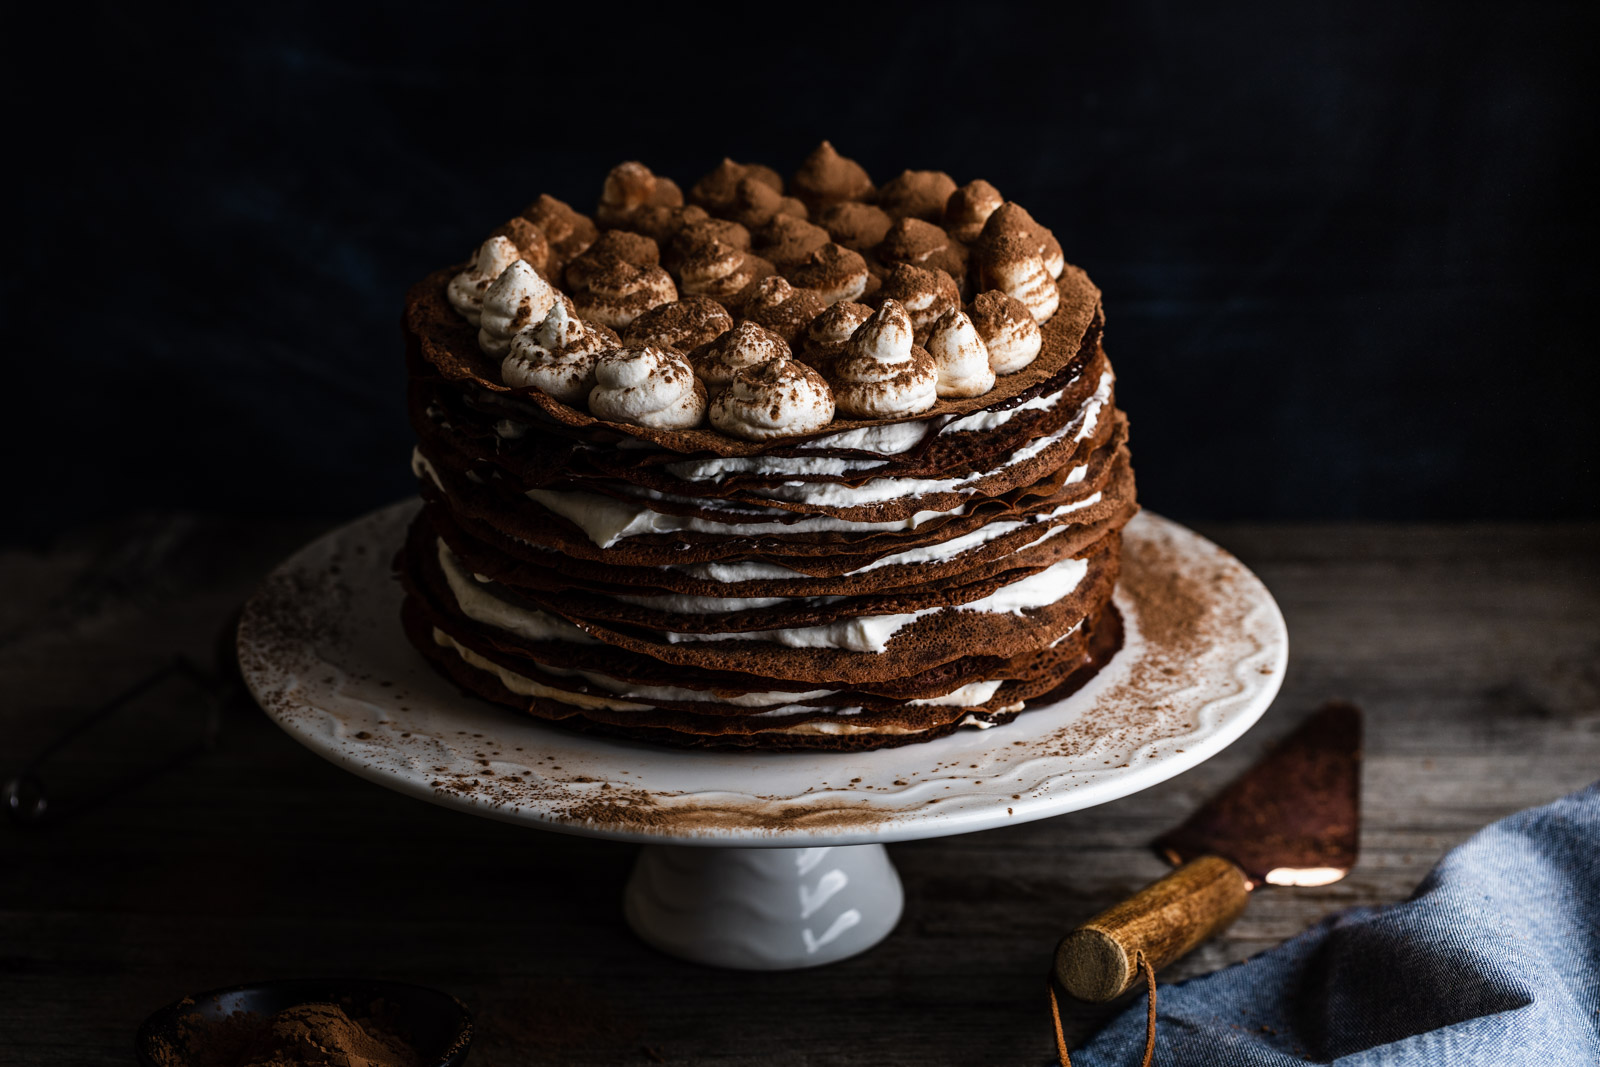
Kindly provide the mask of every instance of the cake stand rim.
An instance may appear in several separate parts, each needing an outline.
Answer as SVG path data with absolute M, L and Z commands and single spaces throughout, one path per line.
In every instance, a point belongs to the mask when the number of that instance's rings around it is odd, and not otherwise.
M 277 565 L 243 608 L 237 638 L 241 672 L 254 700 L 291 737 L 324 758 L 378 785 L 434 804 L 488 818 L 563 833 L 631 843 L 729 848 L 800 848 L 892 843 L 968 833 L 1047 818 L 1104 804 L 1153 787 L 1213 757 L 1238 740 L 1267 711 L 1280 690 L 1288 659 L 1288 631 L 1277 603 L 1257 576 L 1230 554 L 1191 529 L 1144 509 L 1129 525 L 1153 526 L 1158 534 L 1179 536 L 1211 551 L 1237 571 L 1255 601 L 1252 608 L 1266 634 L 1245 677 L 1243 698 L 1221 719 L 1173 739 L 1185 744 L 1103 771 L 1047 775 L 1007 803 L 1004 796 L 969 792 L 953 798 L 931 797 L 908 808 L 889 805 L 894 797 L 862 792 L 858 811 L 875 817 L 841 826 L 832 822 L 761 825 L 686 826 L 671 821 L 658 825 L 575 818 L 533 804 L 509 804 L 439 787 L 413 766 L 407 771 L 370 753 L 347 721 L 325 707 L 286 698 L 281 671 L 265 665 L 259 649 L 263 595 L 272 580 L 303 572 L 307 563 L 372 526 L 392 525 L 399 532 L 421 502 L 407 497 L 321 534 Z M 508 708 L 462 695 L 459 712 L 479 719 L 484 711 L 504 717 L 507 729 L 544 731 L 556 742 L 595 752 L 619 747 L 648 761 L 704 761 L 720 752 L 627 742 L 568 731 L 531 718 L 516 718 Z M 842 761 L 885 754 L 926 754 L 955 737 L 986 737 L 1008 746 L 1018 737 L 1008 731 L 1033 716 L 1032 722 L 1080 699 L 1092 699 L 1102 677 L 1118 665 L 1115 657 L 1099 677 L 1060 704 L 1027 711 L 1011 724 L 978 733 L 964 731 L 942 738 L 863 753 L 825 751 L 737 753 L 741 758 Z M 386 564 L 400 542 L 386 544 L 356 543 Z M 454 692 L 406 643 L 405 650 L 429 676 Z M 410 710 L 398 704 L 359 700 L 380 713 Z M 386 573 L 392 605 L 388 615 L 398 616 L 398 589 Z M 957 808 L 939 804 L 975 798 L 980 802 Z M 837 806 L 817 809 L 822 815 L 853 809 Z M 1126 616 L 1130 608 L 1119 587 L 1118 603 Z M 827 790 L 814 798 L 826 798 L 839 790 Z

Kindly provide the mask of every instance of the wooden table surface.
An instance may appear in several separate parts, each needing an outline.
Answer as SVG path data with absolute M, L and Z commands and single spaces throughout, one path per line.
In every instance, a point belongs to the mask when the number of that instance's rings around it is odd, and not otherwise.
M 773 974 L 722 973 L 664 957 L 633 939 L 618 909 L 632 847 L 531 831 L 439 808 L 374 787 L 304 751 L 246 702 L 226 710 L 218 748 L 54 828 L 0 828 L 0 1064 L 128 1064 L 134 1030 L 149 1011 L 190 991 L 265 977 L 352 973 L 432 984 L 462 997 L 480 1020 L 473 1064 L 1046 1064 L 1054 1062 L 1042 986 L 1053 946 L 1062 931 L 1165 871 L 1144 843 L 1179 820 L 1327 697 L 1350 697 L 1368 711 L 1361 862 L 1348 879 L 1324 888 L 1262 891 L 1230 932 L 1161 975 L 1165 979 L 1201 974 L 1270 947 L 1339 908 L 1402 900 L 1442 853 L 1491 820 L 1581 787 L 1600 773 L 1600 526 L 1203 526 L 1201 530 L 1242 557 L 1270 586 L 1288 621 L 1293 651 L 1282 695 L 1263 720 L 1227 753 L 1163 785 L 1097 809 L 961 837 L 890 846 L 907 888 L 906 914 L 891 938 L 866 955 L 820 970 Z M 217 631 L 270 565 L 319 531 L 318 524 L 155 517 L 88 531 L 45 550 L 0 553 L 0 774 L 9 774 L 74 718 L 180 651 L 209 662 Z M 140 704 L 122 731 L 113 725 L 59 761 L 53 781 L 99 780 L 154 752 L 177 694 Z M 1067 1023 L 1075 1044 L 1106 1016 L 1106 1009 L 1071 1009 Z

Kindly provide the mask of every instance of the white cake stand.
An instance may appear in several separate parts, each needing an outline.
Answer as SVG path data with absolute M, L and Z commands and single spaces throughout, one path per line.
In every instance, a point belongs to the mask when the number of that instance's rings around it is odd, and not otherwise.
M 1266 709 L 1279 688 L 1287 659 L 1287 636 L 1280 613 L 1264 586 L 1235 558 L 1183 527 L 1145 512 L 1126 528 L 1123 577 L 1116 597 L 1128 630 L 1125 647 L 1087 687 L 1058 704 L 1030 709 L 1003 728 L 968 730 L 931 742 L 862 753 L 752 753 L 672 749 L 569 732 L 463 694 L 436 674 L 405 641 L 398 621 L 401 591 L 389 568 L 417 502 L 408 500 L 340 528 L 302 549 L 270 575 L 244 610 L 237 640 L 243 674 L 254 696 L 277 723 L 311 750 L 378 784 L 439 804 L 532 827 L 645 844 L 624 895 L 626 920 L 644 940 L 669 953 L 712 965 L 760 970 L 814 966 L 857 954 L 889 935 L 904 906 L 900 883 L 882 844 L 983 830 L 1083 809 L 1145 789 L 1204 761 L 1238 738 Z

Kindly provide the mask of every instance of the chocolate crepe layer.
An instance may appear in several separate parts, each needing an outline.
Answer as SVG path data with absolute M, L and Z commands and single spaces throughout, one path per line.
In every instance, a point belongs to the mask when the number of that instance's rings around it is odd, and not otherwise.
M 883 456 L 863 448 L 840 447 L 838 431 L 780 442 L 758 454 L 762 459 L 872 459 L 873 467 L 841 475 L 799 474 L 802 479 L 856 484 L 883 476 L 935 477 L 960 469 L 985 471 L 992 465 L 983 462 L 1053 431 L 1075 416 L 1111 367 L 1093 329 L 1082 348 L 1053 376 L 962 416 L 932 413 L 884 423 L 926 428 L 920 443 L 897 455 Z M 467 388 L 434 375 L 425 364 L 413 364 L 410 395 L 412 418 L 424 439 L 446 436 L 465 454 L 500 465 L 525 487 L 546 484 L 565 476 L 649 477 L 648 468 L 674 468 L 717 457 L 711 452 L 680 453 L 637 443 L 623 448 L 595 448 L 582 439 L 538 424 L 542 411 L 515 396 Z M 1014 413 L 1004 429 L 982 433 L 938 432 L 986 413 Z M 778 483 L 792 476 L 729 475 L 726 480 L 739 487 Z M 1059 402 L 1050 410 L 1033 407 L 1040 398 L 1059 395 Z M 557 432 L 527 434 L 535 426 Z M 503 424 L 511 424 L 515 437 L 502 431 Z
M 646 705 L 623 709 L 638 714 L 652 710 L 683 711 L 711 717 L 763 717 L 800 712 L 813 716 L 891 711 L 909 702 L 950 707 L 1002 706 L 1050 690 L 1058 679 L 1062 665 L 1077 662 L 1091 637 L 1081 626 L 1045 652 L 1030 655 L 1026 663 L 997 661 L 987 657 L 959 664 L 960 685 L 951 688 L 952 680 L 932 671 L 914 680 L 919 689 L 900 684 L 898 694 L 879 693 L 865 688 L 782 689 L 786 680 L 679 670 L 670 676 L 671 685 L 622 679 L 606 671 L 558 665 L 548 644 L 528 641 L 496 628 L 471 627 L 433 596 L 433 590 L 419 587 L 412 590 L 412 609 L 433 628 L 435 644 L 446 636 L 455 646 L 548 689 L 547 698 L 577 706 L 605 704 Z M 1008 675 L 1001 680 L 980 676 L 997 673 Z
M 1049 481 L 1083 463 L 1122 428 L 1122 419 L 1095 403 L 1072 408 L 1065 399 L 1054 408 L 1012 420 L 999 433 L 945 433 L 914 463 L 891 463 L 850 475 L 805 473 L 758 476 L 746 474 L 687 480 L 669 468 L 641 466 L 603 471 L 583 453 L 560 460 L 550 455 L 517 469 L 452 430 L 456 424 L 430 426 L 439 432 L 419 434 L 423 453 L 434 463 L 475 472 L 479 478 L 497 477 L 502 484 L 520 493 L 535 489 L 600 493 L 626 502 L 649 501 L 664 513 L 694 515 L 713 521 L 748 521 L 748 515 L 776 510 L 868 522 L 906 520 L 921 512 L 953 510 L 972 500 L 1000 497 L 1024 487 Z M 831 500 L 826 494 L 832 485 L 882 498 L 859 504 Z M 985 443 L 999 455 L 984 456 Z
M 991 707 L 925 709 L 914 713 L 907 704 L 889 715 L 867 712 L 847 717 L 801 714 L 768 717 L 696 715 L 688 712 L 661 713 L 648 717 L 612 712 L 598 712 L 511 691 L 495 672 L 470 665 L 453 649 L 440 645 L 415 599 L 406 599 L 402 616 L 409 639 L 434 667 L 468 693 L 579 730 L 676 746 L 703 747 L 756 747 L 775 749 L 858 750 L 927 741 L 952 733 L 961 726 L 1000 725 L 1011 721 L 1031 704 L 1042 705 L 1065 698 L 1088 682 L 1122 645 L 1121 619 L 1114 606 L 1107 604 L 1099 616 L 1085 622 L 1086 646 L 1074 659 L 1059 656 L 1051 686 L 1031 699 L 1007 704 L 1001 695 L 990 701 Z M 808 724 L 814 732 L 800 732 Z M 851 728 L 865 732 L 842 732 Z
M 769 442 L 744 441 L 710 429 L 660 430 L 599 419 L 535 389 L 512 389 L 499 381 L 499 361 L 485 356 L 478 348 L 475 329 L 458 316 L 445 297 L 447 283 L 465 264 L 459 264 L 431 273 L 408 292 L 404 322 L 409 354 L 426 362 L 441 379 L 487 392 L 509 394 L 529 402 L 528 413 L 541 412 L 549 421 L 548 432 L 597 443 L 613 443 L 627 436 L 679 453 L 707 452 L 725 457 L 764 454 Z M 1001 379 L 994 389 L 980 397 L 942 401 L 914 418 L 965 415 L 1017 398 L 1065 368 L 1077 355 L 1089 331 L 1103 323 L 1099 291 L 1081 270 L 1069 264 L 1056 284 L 1062 301 L 1056 313 L 1042 325 L 1043 345 L 1040 354 L 1027 369 Z M 913 420 L 864 420 L 839 417 L 823 431 L 791 438 L 791 443 L 892 422 Z
M 599 620 L 564 604 L 557 610 L 542 606 L 533 610 L 570 624 L 574 631 L 538 644 L 554 646 L 539 656 L 561 662 L 565 653 L 584 648 L 583 637 L 687 669 L 701 669 L 816 684 L 861 684 L 902 677 L 964 657 L 974 648 L 984 648 L 986 655 L 1007 659 L 1046 648 L 1108 599 L 1118 573 L 1120 538 L 1114 531 L 1095 543 L 1084 558 L 1088 569 L 1065 596 L 1050 604 L 1023 612 L 969 611 L 958 607 L 936 608 L 903 623 L 888 639 L 882 651 L 869 654 L 836 647 L 795 647 L 767 639 L 764 631 L 752 634 L 753 639 L 672 641 L 666 632 Z M 431 559 L 438 551 L 425 512 L 416 523 L 405 554 L 413 565 L 432 575 Z M 490 585 L 476 591 L 516 613 L 527 614 L 531 606 L 527 597 Z M 446 605 L 456 600 L 445 579 L 435 585 L 437 601 Z
M 496 595 L 508 602 L 556 614 L 575 622 L 589 621 L 645 630 L 712 634 L 756 632 L 781 628 L 813 627 L 863 616 L 891 615 L 944 607 L 958 607 L 994 595 L 998 590 L 1090 550 L 1113 528 L 1109 522 L 1092 528 L 1060 527 L 1068 536 L 1044 538 L 961 575 L 959 585 L 947 580 L 849 595 L 843 592 L 798 597 L 774 596 L 744 598 L 748 603 L 739 606 L 720 591 L 704 597 L 687 597 L 644 586 L 596 589 L 575 581 L 556 568 L 506 567 L 504 558 L 483 550 L 458 530 L 445 542 L 466 572 L 492 577 Z M 699 611 L 676 608 L 673 604 L 686 599 L 717 606 L 719 610 Z M 844 580 L 871 590 L 870 574 Z
M 1120 621 L 1108 603 L 1055 646 L 1009 662 L 990 657 L 965 657 L 881 687 L 899 692 L 839 691 L 818 697 L 812 689 L 781 705 L 751 708 L 733 703 L 746 693 L 774 693 L 784 681 L 673 669 L 639 680 L 640 685 L 702 686 L 710 701 L 650 700 L 645 707 L 629 707 L 615 692 L 548 671 L 587 670 L 610 679 L 634 673 L 612 647 L 589 648 L 523 641 L 508 633 L 467 624 L 409 579 L 405 622 L 408 635 L 438 669 L 469 691 L 567 725 L 676 744 L 758 744 L 764 747 L 864 748 L 941 736 L 960 725 L 997 724 L 1011 720 L 1029 701 L 1048 702 L 1083 684 L 1120 645 Z M 982 702 L 918 706 L 909 702 L 961 689 L 986 676 L 1009 678 Z M 565 691 L 558 699 L 508 688 L 508 679 Z M 604 706 L 584 705 L 575 693 L 594 698 Z M 635 667 L 650 663 L 648 657 L 633 657 Z
M 1056 240 L 1014 204 L 974 220 L 972 196 L 943 224 L 932 207 L 885 186 L 881 210 L 931 221 L 836 235 L 856 253 L 819 245 L 824 231 L 803 222 L 808 195 L 844 226 L 839 205 L 880 196 L 870 181 L 818 199 L 812 174 L 799 199 L 782 198 L 773 172 L 725 162 L 683 206 L 679 189 L 633 164 L 608 178 L 598 225 L 547 196 L 498 232 L 539 276 L 572 296 L 579 315 L 644 311 L 587 335 L 608 345 L 650 343 L 687 356 L 749 316 L 790 342 L 794 358 L 829 374 L 828 319 L 810 324 L 866 263 L 866 304 L 904 299 L 920 345 L 929 342 L 939 300 L 962 300 L 1008 354 L 1036 324 L 1037 356 L 1005 355 L 997 378 L 912 414 L 860 419 L 837 410 L 817 428 L 753 441 L 701 421 L 689 429 L 654 428 L 591 414 L 584 395 L 503 384 L 500 358 L 458 310 L 464 264 L 431 273 L 406 294 L 408 410 L 419 441 L 412 461 L 425 504 L 397 558 L 408 638 L 436 669 L 469 693 L 575 729 L 680 745 L 855 749 L 928 740 L 959 728 L 995 726 L 1081 687 L 1121 646 L 1121 621 L 1111 601 L 1120 566 L 1120 530 L 1137 510 L 1126 418 L 1117 408 L 1099 291 L 1080 269 L 1062 264 Z M 717 281 L 716 264 L 747 272 Z
M 446 454 L 436 463 L 433 455 L 419 452 L 425 462 L 422 491 L 444 497 L 455 514 L 482 521 L 525 545 L 558 551 L 564 557 L 635 566 L 667 566 L 733 559 L 779 562 L 810 574 L 841 574 L 911 548 L 926 547 L 973 533 L 990 523 L 1049 514 L 1072 506 L 1062 517 L 1081 522 L 1093 521 L 1112 509 L 1101 505 L 1132 500 L 1132 485 L 1125 447 L 1126 425 L 1120 418 L 1108 421 L 1105 439 L 1082 460 L 1087 469 L 1079 481 L 1067 482 L 1075 465 L 1051 471 L 1039 482 L 1000 497 L 973 496 L 963 500 L 960 511 L 937 515 L 908 529 L 854 532 L 803 530 L 797 526 L 804 514 L 776 513 L 736 516 L 676 501 L 649 501 L 652 511 L 729 525 L 754 518 L 767 521 L 771 527 L 757 536 L 689 529 L 660 534 L 641 534 L 602 549 L 569 520 L 546 509 L 493 476 L 451 466 L 459 458 Z
M 1132 475 L 1122 451 L 1100 501 L 1051 519 L 1049 510 L 990 523 L 966 538 L 987 538 L 948 557 L 893 564 L 884 556 L 838 555 L 827 559 L 840 574 L 812 576 L 801 572 L 812 560 L 769 555 L 763 558 L 788 576 L 729 581 L 710 577 L 728 570 L 711 565 L 627 565 L 589 560 L 537 547 L 506 535 L 464 513 L 443 507 L 429 511 L 434 529 L 476 572 L 508 586 L 550 590 L 574 588 L 609 595 L 648 595 L 677 594 L 702 597 L 807 597 L 850 596 L 944 583 L 960 578 L 983 578 L 1010 567 L 1009 557 L 1049 537 L 1063 554 L 1077 554 L 1110 528 L 1122 526 L 1134 512 Z M 443 495 L 433 488 L 423 494 L 431 501 L 442 502 Z M 494 552 L 473 552 L 485 542 Z M 950 540 L 931 544 L 950 547 Z

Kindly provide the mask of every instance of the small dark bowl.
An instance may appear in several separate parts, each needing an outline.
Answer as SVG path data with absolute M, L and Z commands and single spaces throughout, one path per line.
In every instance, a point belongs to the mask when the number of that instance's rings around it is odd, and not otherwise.
M 454 997 L 434 989 L 392 981 L 329 978 L 277 980 L 212 990 L 192 996 L 191 1003 L 174 1002 L 156 1011 L 140 1026 L 134 1045 L 141 1067 L 157 1067 L 154 1052 L 157 1038 L 176 1043 L 178 1018 L 190 1014 L 220 1020 L 237 1011 L 268 1015 L 299 1005 L 318 1002 L 338 1003 L 348 998 L 359 1005 L 382 999 L 395 1005 L 410 1031 L 409 1036 L 424 1062 L 433 1067 L 460 1067 L 466 1063 L 472 1036 L 472 1017 L 463 1004 Z

